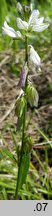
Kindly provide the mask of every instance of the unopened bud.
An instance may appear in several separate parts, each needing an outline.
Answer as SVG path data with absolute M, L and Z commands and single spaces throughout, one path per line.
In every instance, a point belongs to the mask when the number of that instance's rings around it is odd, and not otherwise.
M 23 9 L 20 3 L 18 1 L 17 5 L 17 9 L 20 14 L 22 14 L 23 10 Z

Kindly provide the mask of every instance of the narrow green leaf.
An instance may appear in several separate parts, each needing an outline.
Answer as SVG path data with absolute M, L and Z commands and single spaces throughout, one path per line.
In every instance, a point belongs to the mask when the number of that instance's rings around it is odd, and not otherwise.
M 18 191 L 20 189 L 25 182 L 27 175 L 29 167 L 30 159 L 30 155 L 31 154 L 27 153 L 23 155 L 22 158 L 21 163 L 19 169 L 18 182 Z
M 7 5 L 6 0 L 0 0 L 0 32 L 2 32 L 2 26 L 5 19 L 8 13 Z
M 22 96 L 17 100 L 15 110 L 15 114 L 17 115 L 18 119 L 18 128 L 20 129 L 22 126 L 24 118 L 24 108 L 26 111 L 26 105 L 27 107 L 26 100 L 25 96 Z
M 5 148 L 3 148 L 2 150 L 1 148 L 1 153 L 4 155 L 8 156 L 12 161 L 17 162 L 16 158 L 14 156 L 10 151 Z

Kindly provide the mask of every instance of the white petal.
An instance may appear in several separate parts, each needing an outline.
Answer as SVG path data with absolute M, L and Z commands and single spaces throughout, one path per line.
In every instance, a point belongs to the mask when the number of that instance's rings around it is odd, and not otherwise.
M 41 61 L 39 56 L 35 50 L 34 50 L 33 46 L 30 45 L 30 59 L 35 65 L 40 66 Z
M 16 34 L 14 30 L 14 32 L 8 29 L 6 29 L 3 27 L 2 26 L 3 32 L 3 33 L 8 35 L 9 36 L 13 38 L 17 38 L 17 34 Z
M 41 32 L 48 28 L 49 24 L 43 24 L 45 23 L 38 25 L 38 24 L 33 26 L 32 28 L 32 32 L 33 31 Z
M 36 24 L 38 24 L 38 25 L 43 23 L 44 19 L 44 17 L 40 17 L 42 18 L 37 19 Z
M 2 27 L 3 33 L 8 35 L 9 36 L 13 38 L 17 38 L 17 34 L 13 28 L 9 27 L 6 21 L 4 22 L 4 26 Z
M 33 10 L 33 11 L 29 19 L 29 25 L 33 24 L 36 19 L 38 19 L 39 11 L 37 10 Z
M 6 28 L 10 28 L 6 21 L 4 21 L 4 27 Z
M 22 38 L 23 38 L 22 33 L 21 35 L 20 31 L 18 31 L 16 32 L 17 36 L 17 37 Z
M 13 28 L 9 27 L 9 26 L 5 20 L 4 25 L 2 28 L 3 29 L 3 33 L 8 35 L 9 36 L 13 38 L 18 38 L 18 37 L 22 38 L 22 36 L 20 32 L 19 31 L 15 31 Z
M 22 20 L 21 18 L 17 18 L 17 25 L 19 29 L 22 29 L 27 30 L 28 28 L 28 23 L 27 22 Z
M 7 24 L 6 20 L 4 23 L 4 28 L 8 29 L 14 32 L 15 32 L 15 30 Z

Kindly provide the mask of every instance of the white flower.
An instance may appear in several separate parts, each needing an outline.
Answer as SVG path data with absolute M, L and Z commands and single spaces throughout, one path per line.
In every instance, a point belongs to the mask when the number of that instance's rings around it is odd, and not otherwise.
M 34 49 L 32 45 L 29 45 L 30 49 L 30 59 L 36 66 L 40 66 L 41 62 L 41 60 L 39 56 L 35 50 Z
M 49 25 L 48 23 L 44 23 L 43 20 L 44 22 L 44 17 L 40 18 L 39 17 L 39 11 L 37 10 L 33 10 L 33 11 L 30 17 L 28 22 L 24 21 L 20 18 L 17 18 L 17 25 L 19 29 L 22 29 L 26 31 L 30 31 L 28 30 L 40 32 L 46 29 Z
M 11 26 L 10 28 L 6 21 L 5 20 L 3 27 L 2 28 L 4 34 L 6 34 L 11 37 L 15 39 L 19 37 L 22 38 L 22 36 L 20 32 L 19 31 L 15 31 Z
M 28 30 L 28 23 L 27 22 L 22 20 L 21 18 L 17 18 L 17 25 L 19 29 L 21 29 Z
M 29 23 L 28 21 L 29 26 L 32 25 L 33 25 L 33 24 L 36 20 L 37 18 L 38 20 L 39 11 L 37 10 L 33 10 L 33 11 L 29 19 Z

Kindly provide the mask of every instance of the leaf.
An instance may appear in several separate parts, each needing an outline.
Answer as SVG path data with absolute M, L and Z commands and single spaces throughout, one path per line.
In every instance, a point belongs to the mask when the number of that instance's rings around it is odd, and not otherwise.
M 22 99 L 24 95 L 24 91 L 21 89 L 20 93 L 16 101 L 15 106 L 15 113 L 18 117 L 19 109 L 20 111 L 20 107 L 19 107 Z
M 2 32 L 2 27 L 4 20 L 6 17 L 8 13 L 8 10 L 6 0 L 0 0 L 0 32 Z
M 19 96 L 19 100 L 17 100 L 16 105 L 15 112 L 18 117 L 18 121 L 19 129 L 20 129 L 23 123 L 24 117 L 24 110 L 26 110 L 26 100 L 24 95 L 23 94 L 20 98 Z
M 19 169 L 18 182 L 18 191 L 20 189 L 25 182 L 27 175 L 29 167 L 30 159 L 30 155 L 28 151 L 26 154 L 23 154 L 20 165 Z
M 9 157 L 10 159 L 16 163 L 17 163 L 17 161 L 13 154 L 8 150 L 5 148 L 4 148 L 0 150 L 2 154 L 2 155 L 6 156 L 5 155 Z

